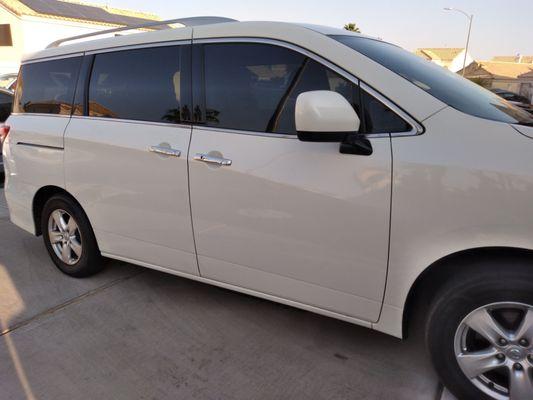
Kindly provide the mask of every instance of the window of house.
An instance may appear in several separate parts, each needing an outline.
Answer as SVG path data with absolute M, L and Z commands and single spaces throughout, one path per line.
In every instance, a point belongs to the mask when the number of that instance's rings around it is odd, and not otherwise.
M 31 63 L 22 65 L 17 83 L 17 88 L 14 103 L 14 111 L 21 113 L 42 113 L 49 114 L 70 115 L 72 110 L 72 103 L 79 70 L 81 63 L 82 57 L 72 57 L 63 59 Z
M 11 28 L 9 24 L 0 24 L 0 46 L 11 46 L 13 45 L 12 41 Z
M 183 102 L 181 90 L 182 86 L 182 75 L 180 69 L 180 46 L 167 46 L 129 50 L 98 54 L 95 58 L 89 85 L 89 116 L 159 122 L 178 123 L 183 120 L 184 111 L 181 107 Z

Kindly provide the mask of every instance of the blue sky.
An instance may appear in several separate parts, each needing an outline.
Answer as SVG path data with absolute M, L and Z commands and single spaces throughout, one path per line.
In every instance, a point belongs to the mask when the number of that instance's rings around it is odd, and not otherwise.
M 162 0 L 95 0 L 110 6 L 153 12 L 166 19 L 188 16 L 209 15 L 217 15 L 230 17 L 240 20 L 269 20 L 313 23 L 341 27 L 348 22 L 356 22 L 364 33 L 391 41 L 411 51 L 419 47 L 464 47 L 467 29 L 467 18 L 456 12 L 443 11 L 443 7 L 457 7 L 474 14 L 474 18 L 471 42 L 471 54 L 477 59 L 489 59 L 495 55 L 533 54 L 533 0 L 359 0 L 265 0 L 261 1 L 241 0 L 168 1 Z

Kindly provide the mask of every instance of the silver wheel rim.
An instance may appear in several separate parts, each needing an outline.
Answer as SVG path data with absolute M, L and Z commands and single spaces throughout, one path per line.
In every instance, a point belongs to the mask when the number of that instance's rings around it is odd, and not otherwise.
M 48 225 L 48 235 L 51 246 L 56 256 L 64 263 L 68 265 L 75 265 L 79 260 L 82 254 L 82 240 L 78 225 L 74 218 L 67 212 L 58 208 L 50 214 Z
M 476 387 L 493 399 L 502 400 L 519 400 L 531 398 L 533 391 L 533 306 L 520 303 L 507 302 L 489 304 L 479 308 L 463 319 L 456 332 L 454 343 L 456 359 L 463 373 Z

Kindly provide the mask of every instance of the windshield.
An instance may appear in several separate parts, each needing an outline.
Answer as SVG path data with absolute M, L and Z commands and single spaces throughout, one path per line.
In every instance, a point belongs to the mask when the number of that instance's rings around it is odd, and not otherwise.
M 341 35 L 331 35 L 330 37 L 366 56 L 413 83 L 436 98 L 462 112 L 482 118 L 515 124 L 533 125 L 533 116 L 480 86 L 442 67 L 430 62 L 399 47 L 379 40 L 355 36 Z
M 17 74 L 2 74 L 4 75 L 0 75 L 0 88 L 8 88 L 13 82 L 17 77 Z

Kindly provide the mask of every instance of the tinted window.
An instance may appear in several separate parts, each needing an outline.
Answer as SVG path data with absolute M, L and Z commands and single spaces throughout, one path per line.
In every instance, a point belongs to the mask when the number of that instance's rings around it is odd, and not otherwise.
M 284 48 L 261 44 L 246 44 L 221 44 L 205 45 L 205 49 L 206 121 L 209 126 L 261 132 L 267 132 L 270 121 L 275 111 L 305 60 L 305 56 Z
M 297 97 L 301 94 L 309 91 L 322 90 L 334 91 L 343 95 L 355 109 L 360 116 L 360 97 L 358 85 L 353 84 L 317 62 L 311 59 L 307 59 L 304 67 L 301 71 L 300 75 L 296 78 L 294 87 L 290 89 L 287 97 L 284 102 L 281 112 L 272 125 L 273 132 L 282 133 L 296 133 L 295 119 L 294 116 Z
M 529 103 L 528 99 L 524 97 L 517 94 L 509 93 L 504 93 L 501 97 L 505 98 L 506 100 L 511 101 L 520 102 L 525 104 L 529 104 Z
M 501 98 L 464 78 L 437 65 L 425 60 L 394 45 L 377 40 L 362 37 L 341 35 L 332 37 L 342 43 L 377 62 L 406 79 L 445 103 L 463 112 L 479 117 L 503 122 L 532 124 L 533 120 L 528 113 L 512 105 Z
M 12 102 L 13 96 L 11 95 L 6 93 L 0 92 L 0 104 L 11 104 Z
M 362 110 L 364 114 L 365 125 L 364 128 L 366 133 L 388 133 L 407 132 L 413 128 L 395 113 L 382 103 L 364 91 L 361 91 Z
M 180 46 L 175 46 L 140 49 L 98 54 L 95 58 L 89 88 L 89 116 L 136 120 L 177 123 L 183 120 L 181 81 L 183 77 L 180 70 Z
M 0 92 L 0 122 L 4 122 L 7 119 L 11 112 L 12 106 L 13 97 L 12 95 Z
M 317 90 L 328 90 L 340 93 L 350 102 L 362 120 L 361 132 L 369 133 L 406 131 L 411 129 L 401 118 L 367 94 L 359 90 L 359 86 L 349 81 L 317 62 L 301 54 L 285 48 L 263 44 L 242 43 L 205 45 L 206 125 L 233 129 L 286 134 L 297 134 L 294 120 L 296 99 L 301 93 Z
M 26 64 L 21 67 L 20 76 L 17 85 L 14 108 L 16 112 L 23 113 L 39 113 L 69 115 L 71 114 L 74 91 L 81 61 L 81 57 L 73 57 L 64 59 Z
M 301 94 L 308 91 L 323 90 L 334 91 L 345 97 L 355 110 L 361 119 L 360 133 L 380 133 L 403 132 L 411 129 L 408 124 L 380 102 L 359 88 L 359 84 L 354 84 L 316 61 L 308 59 L 300 75 L 296 80 L 296 84 L 291 88 L 279 117 L 274 119 L 272 126 L 274 132 L 283 133 L 296 133 L 294 114 L 297 97 Z

